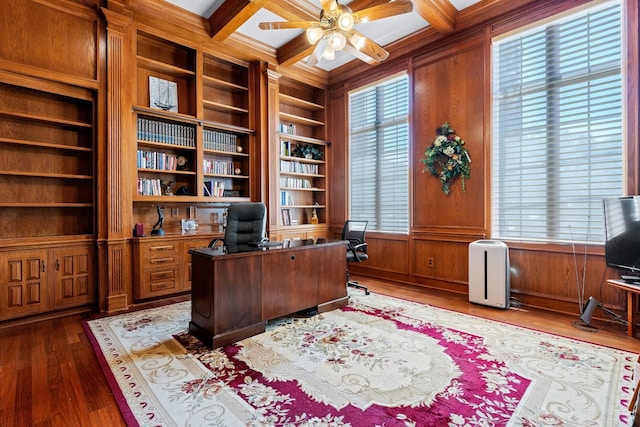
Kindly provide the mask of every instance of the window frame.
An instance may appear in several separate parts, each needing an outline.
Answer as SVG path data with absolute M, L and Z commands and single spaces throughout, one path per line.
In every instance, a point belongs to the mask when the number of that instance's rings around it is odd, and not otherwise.
M 371 83 L 351 89 L 347 95 L 347 105 L 348 125 L 347 130 L 348 148 L 347 152 L 348 182 L 347 212 L 350 219 L 363 219 L 369 221 L 368 231 L 383 233 L 388 233 L 408 235 L 410 227 L 410 157 L 411 143 L 410 139 L 411 129 L 410 92 L 411 84 L 409 70 L 405 70 L 386 76 Z M 388 229 L 382 219 L 385 202 L 380 202 L 381 195 L 384 191 L 380 173 L 378 168 L 380 164 L 386 164 L 379 160 L 381 156 L 380 151 L 376 149 L 376 169 L 372 175 L 375 182 L 376 203 L 373 209 L 375 218 L 362 218 L 360 214 L 354 214 L 354 193 L 353 182 L 361 178 L 354 177 L 354 158 L 353 153 L 354 147 L 353 134 L 358 133 L 364 133 L 368 130 L 375 130 L 377 135 L 385 130 L 403 124 L 406 141 L 404 148 L 404 162 L 400 163 L 405 169 L 406 174 L 395 174 L 395 178 L 404 177 L 404 196 L 403 229 L 396 228 Z M 404 107 L 406 114 L 380 124 L 378 118 L 375 125 L 361 128 L 354 132 L 352 128 L 353 120 L 353 97 L 371 90 L 379 91 L 384 89 L 385 85 L 396 85 L 403 80 L 406 97 L 404 101 Z M 379 108 L 376 107 L 376 117 L 379 118 Z M 381 141 L 376 136 L 375 141 Z M 397 206 L 393 204 L 395 212 Z M 385 228 L 380 229 L 378 224 Z
M 602 241 L 594 240 L 594 236 L 589 234 L 589 228 L 594 225 L 588 223 L 593 220 L 590 213 L 583 230 L 577 233 L 573 230 L 569 232 L 570 238 L 549 237 L 549 227 L 562 227 L 563 221 L 558 221 L 555 225 L 545 226 L 546 234 L 544 238 L 537 238 L 524 235 L 520 233 L 516 236 L 506 233 L 496 234 L 496 225 L 499 220 L 497 216 L 495 186 L 496 168 L 494 151 L 497 147 L 496 124 L 495 116 L 496 108 L 495 100 L 492 96 L 491 110 L 493 142 L 490 155 L 491 161 L 491 212 L 490 233 L 493 238 L 508 241 L 530 243 L 563 244 L 574 242 L 574 238 L 589 243 L 602 244 Z M 522 37 L 540 30 L 547 32 L 554 25 L 560 24 L 577 19 L 582 15 L 617 5 L 619 7 L 621 24 L 625 21 L 625 10 L 623 5 L 619 1 L 608 1 L 595 5 L 570 10 L 564 13 L 552 16 L 493 37 L 491 49 L 492 73 L 491 79 L 492 91 L 495 97 L 495 85 L 494 74 L 498 66 L 496 62 L 495 43 L 515 37 Z M 622 166 L 619 174 L 622 187 L 620 196 L 627 193 L 627 174 L 626 167 L 628 163 L 627 154 L 626 125 L 629 119 L 626 114 L 625 103 L 628 95 L 625 91 L 628 78 L 624 62 L 626 44 L 625 40 L 624 25 L 620 25 L 621 38 L 620 49 L 622 59 L 618 71 L 620 86 L 620 101 L 621 113 L 620 117 L 621 129 L 620 133 L 622 141 L 620 145 L 621 153 L 620 161 Z M 549 177 L 548 171 L 550 166 L 545 166 L 545 179 Z M 549 147 L 552 142 L 548 137 L 545 147 Z M 521 222 L 527 219 L 520 217 Z M 586 73 L 590 76 L 596 73 Z M 548 106 L 544 109 L 549 112 Z M 564 82 L 561 81 L 560 88 Z M 590 212 L 595 208 L 591 207 Z

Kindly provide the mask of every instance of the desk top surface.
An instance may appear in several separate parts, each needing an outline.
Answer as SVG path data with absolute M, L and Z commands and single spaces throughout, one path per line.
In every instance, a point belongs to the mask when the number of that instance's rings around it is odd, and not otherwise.
M 321 238 L 317 239 L 305 239 L 287 240 L 280 242 L 256 242 L 249 244 L 230 246 L 217 245 L 212 247 L 192 249 L 188 253 L 212 257 L 236 254 L 254 254 L 268 252 L 280 251 L 290 249 L 300 249 L 314 247 L 318 247 L 340 245 L 347 245 L 346 241 L 334 239 L 328 239 Z
M 621 280 L 610 279 L 606 281 L 610 284 L 610 285 L 627 290 L 632 292 L 639 293 L 640 293 L 640 283 L 635 283 L 628 282 Z

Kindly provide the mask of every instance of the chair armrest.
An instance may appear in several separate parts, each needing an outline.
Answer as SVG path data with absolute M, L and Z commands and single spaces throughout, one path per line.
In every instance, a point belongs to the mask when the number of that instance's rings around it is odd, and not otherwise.
M 223 239 L 217 238 L 214 239 L 209 242 L 208 247 L 213 247 L 219 242 L 223 242 Z
M 367 252 L 367 243 L 365 242 L 366 243 L 362 243 L 354 245 L 350 242 L 347 249 L 352 252 L 354 258 L 359 262 L 361 262 L 361 258 L 359 254 L 359 253 L 364 254 L 368 253 Z
M 363 243 L 362 243 L 355 245 L 352 246 L 355 251 L 360 251 L 366 253 L 367 251 L 367 243 L 365 242 Z

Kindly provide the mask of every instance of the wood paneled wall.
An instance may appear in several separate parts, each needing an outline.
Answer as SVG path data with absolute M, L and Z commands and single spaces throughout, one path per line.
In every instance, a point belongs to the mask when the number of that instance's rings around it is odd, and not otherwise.
M 87 85 L 95 87 L 99 77 L 99 41 L 100 22 L 96 9 L 72 1 L 62 0 L 57 1 L 49 0 L 36 1 L 15 0 L 3 0 L 0 4 L 0 60 L 3 69 L 66 83 Z M 99 0 L 84 2 L 98 5 Z
M 411 72 L 414 85 L 412 104 L 412 151 L 411 170 L 413 210 L 412 219 L 412 230 L 416 233 L 430 233 L 459 234 L 466 231 L 482 237 L 487 227 L 485 202 L 487 198 L 485 179 L 487 168 L 484 154 L 487 149 L 484 133 L 486 118 L 484 112 L 484 101 L 488 95 L 489 88 L 486 84 L 484 49 L 484 39 L 480 38 L 444 51 L 415 60 Z M 451 193 L 447 196 L 442 193 L 439 178 L 423 172 L 424 150 L 434 141 L 436 128 L 447 121 L 466 143 L 466 147 L 472 160 L 472 176 L 466 183 L 466 193 L 462 190 L 459 182 L 451 186 Z
M 423 44 L 413 40 L 417 48 L 404 53 L 373 69 L 353 67 L 331 73 L 333 121 L 339 125 L 333 127 L 334 165 L 345 170 L 332 171 L 332 215 L 333 234 L 338 237 L 342 222 L 348 218 L 348 187 L 347 107 L 349 91 L 405 69 L 411 77 L 412 89 L 410 168 L 410 228 L 407 236 L 368 232 L 369 261 L 348 267 L 355 273 L 463 293 L 468 292 L 468 243 L 490 237 L 491 201 L 490 183 L 491 169 L 491 99 L 490 86 L 491 64 L 491 37 L 528 24 L 589 2 L 551 0 L 505 5 L 497 2 L 491 12 L 482 14 L 482 20 L 459 21 L 453 36 L 443 38 L 426 31 Z M 578 289 L 584 287 L 585 299 L 591 295 L 611 308 L 625 310 L 624 294 L 606 285 L 606 279 L 616 277 L 618 272 L 606 269 L 603 246 L 578 247 L 574 250 L 572 245 L 553 245 L 507 242 L 510 248 L 512 293 L 525 304 L 571 313 L 578 313 Z M 438 179 L 422 172 L 424 152 L 435 136 L 435 129 L 446 120 L 464 140 L 472 159 L 471 177 L 466 183 L 467 193 L 462 192 L 458 181 L 448 196 L 441 191 Z M 627 26 L 628 58 L 627 68 L 628 106 L 628 138 L 627 185 L 630 195 L 637 191 L 638 99 L 638 5 L 634 0 L 625 2 Z
M 408 235 L 368 233 L 370 260 L 356 267 L 350 266 L 352 271 L 409 283 L 467 293 L 467 245 L 474 240 L 490 237 L 490 151 L 491 147 L 490 42 L 495 35 L 589 2 L 585 0 L 488 0 L 461 12 L 453 34 L 445 37 L 430 29 L 391 46 L 391 60 L 373 68 L 358 61 L 334 72 L 308 77 L 332 83 L 327 123 L 331 123 L 330 180 L 330 227 L 337 236 L 348 213 L 347 98 L 350 90 L 404 70 L 410 73 L 413 83 L 410 174 L 408 178 L 411 193 L 410 228 Z M 170 7 L 159 14 L 154 0 L 37 0 L 1 0 L 0 9 L 0 70 L 97 92 L 96 170 L 97 234 L 100 309 L 116 310 L 127 306 L 131 293 L 130 249 L 128 243 L 132 222 L 148 215 L 135 216 L 128 189 L 132 180 L 130 159 L 122 158 L 121 147 L 132 125 L 127 117 L 132 81 L 130 64 L 116 62 L 132 56 L 132 24 L 174 35 L 176 40 L 192 45 L 205 45 L 215 51 L 244 60 L 271 64 L 276 72 L 275 53 L 254 50 L 234 41 L 212 42 L 202 19 Z M 576 267 L 581 274 L 586 259 L 585 291 L 614 308 L 624 307 L 622 293 L 603 285 L 604 278 L 616 275 L 605 267 L 602 247 L 588 247 L 586 256 L 574 255 L 570 246 L 510 243 L 513 291 L 526 303 L 563 311 L 574 311 L 580 277 L 576 278 Z M 435 135 L 435 129 L 446 119 L 466 142 L 473 161 L 466 194 L 457 183 L 448 197 L 441 192 L 438 180 L 422 172 L 424 151 Z M 627 185 L 630 195 L 638 192 L 638 166 L 639 114 L 638 5 L 636 0 L 623 0 L 626 7 L 628 112 Z M 255 109 L 262 108 L 261 139 L 265 154 L 268 111 L 265 77 Z M 268 166 L 262 161 L 259 179 L 254 184 L 263 198 L 269 194 Z M 117 69 L 122 72 L 107 74 L 107 61 L 111 70 Z

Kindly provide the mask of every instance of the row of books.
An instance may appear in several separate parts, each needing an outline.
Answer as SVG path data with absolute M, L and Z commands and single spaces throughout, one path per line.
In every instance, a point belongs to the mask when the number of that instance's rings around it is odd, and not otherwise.
M 203 169 L 205 174 L 234 175 L 234 165 L 232 161 L 227 161 L 215 160 L 203 159 Z
M 137 150 L 137 167 L 141 169 L 169 170 L 170 171 L 177 170 L 177 156 L 173 154 L 169 154 L 160 152 L 147 151 L 143 150 Z
M 293 206 L 295 205 L 292 197 L 287 191 L 281 191 L 280 194 L 280 205 L 283 206 Z
M 238 136 L 231 133 L 212 130 L 204 129 L 203 134 L 203 145 L 204 149 L 228 152 L 238 152 Z
M 280 172 L 288 172 L 308 174 L 319 174 L 319 165 L 317 164 L 302 163 L 294 161 L 282 160 L 280 162 Z
M 287 177 L 280 177 L 280 186 L 283 187 L 290 188 L 311 189 L 313 184 L 307 179 Z
M 283 140 L 282 142 L 281 140 L 281 150 L 280 154 L 283 156 L 292 156 L 291 142 Z
M 295 134 L 296 130 L 295 126 L 294 124 L 284 123 L 280 123 L 280 133 L 287 134 L 291 134 L 291 135 Z
M 158 121 L 139 117 L 137 125 L 137 140 L 162 143 L 179 146 L 190 147 L 195 147 L 195 127 L 181 124 Z
M 138 178 L 137 183 L 137 194 L 145 196 L 159 196 L 163 195 L 162 185 L 160 179 L 156 179 Z
M 281 209 L 282 221 L 282 225 L 284 226 L 288 226 L 292 225 L 291 218 L 291 214 L 289 209 Z
M 225 195 L 224 191 L 225 183 L 221 181 L 204 181 L 204 192 L 205 196 L 212 197 L 222 197 Z
M 137 194 L 144 196 L 160 196 L 165 195 L 163 190 L 162 181 L 158 179 L 138 178 L 137 183 Z M 225 191 L 225 183 L 221 181 L 204 181 L 204 192 L 205 196 L 214 197 L 221 197 L 225 196 L 232 197 L 239 197 L 240 195 L 238 191 L 229 190 Z

